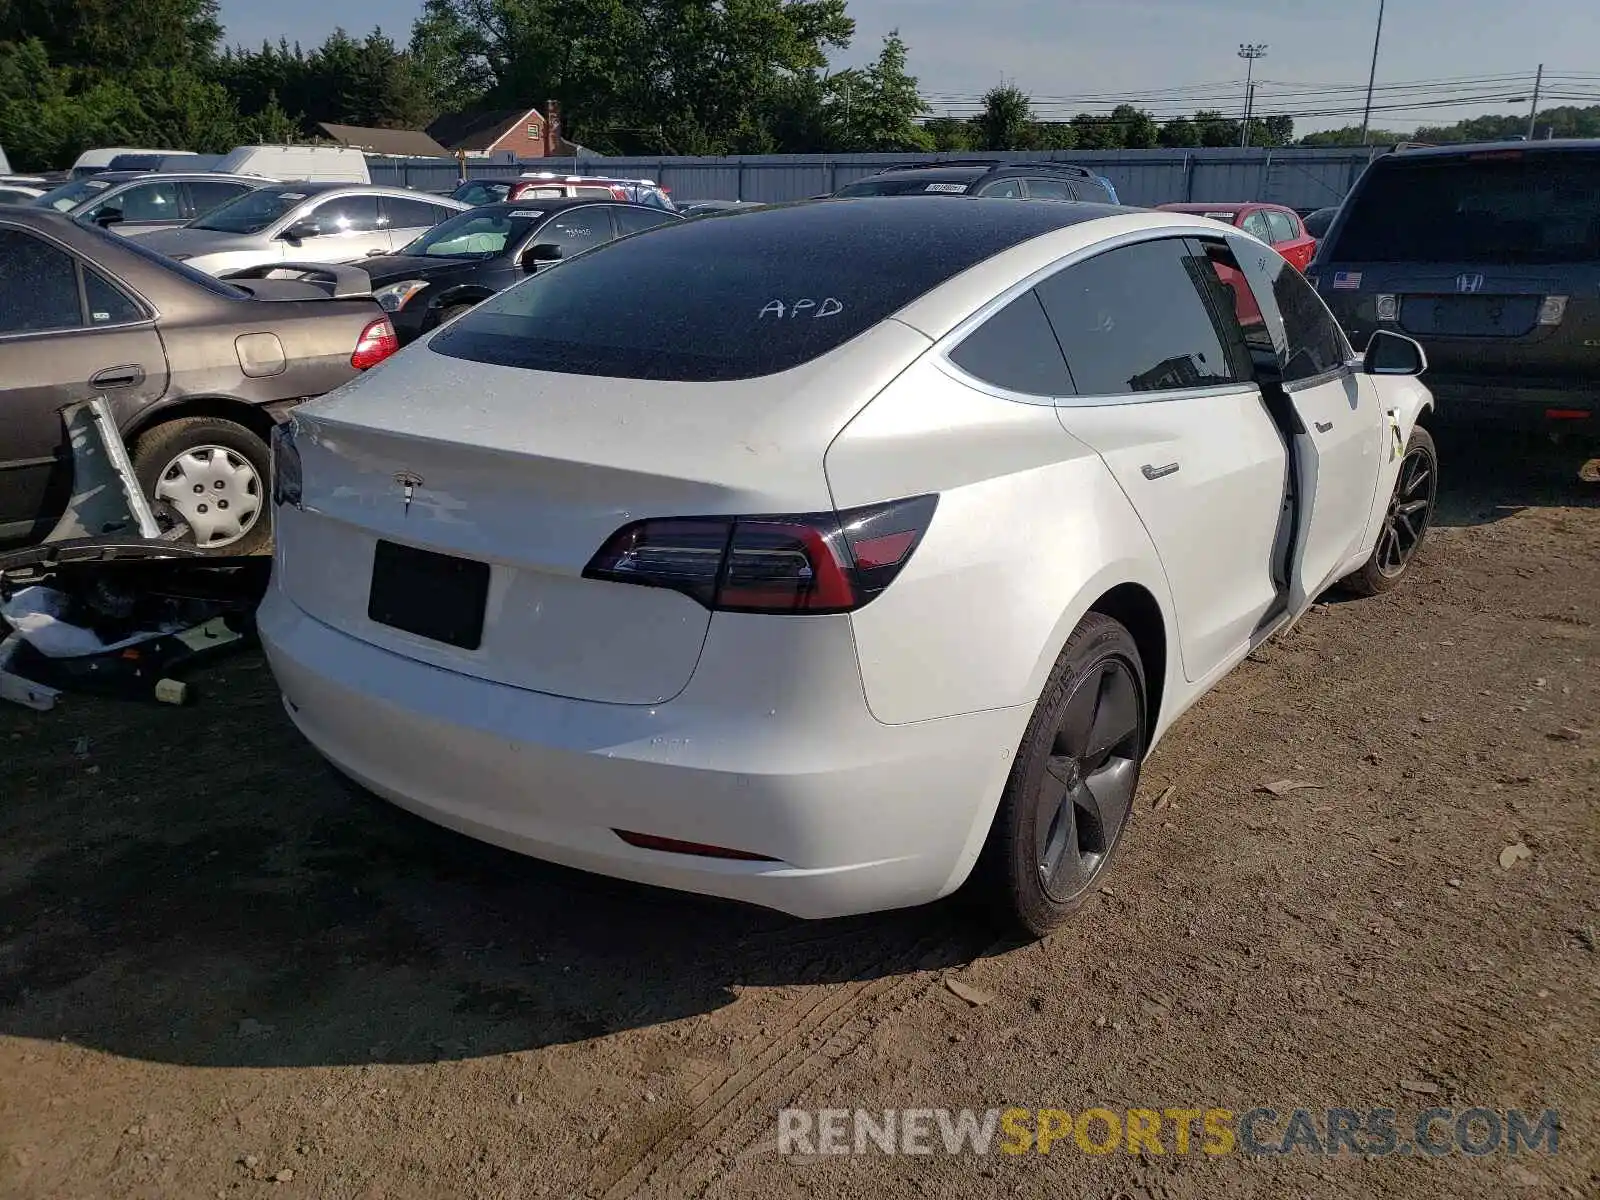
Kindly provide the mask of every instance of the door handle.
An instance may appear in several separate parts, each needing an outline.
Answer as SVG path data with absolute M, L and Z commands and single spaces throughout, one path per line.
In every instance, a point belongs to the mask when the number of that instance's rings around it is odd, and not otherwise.
M 1333 428 L 1333 422 L 1323 422 L 1319 421 L 1315 423 L 1317 431 L 1321 433 L 1329 433 Z
M 1159 467 L 1148 464 L 1141 467 L 1142 473 L 1147 480 L 1154 481 L 1177 473 L 1180 469 L 1180 463 L 1174 462 Z
M 108 368 L 97 373 L 90 378 L 89 382 L 92 387 L 102 389 L 109 389 L 135 386 L 145 380 L 145 373 L 142 367 L 130 364 Z

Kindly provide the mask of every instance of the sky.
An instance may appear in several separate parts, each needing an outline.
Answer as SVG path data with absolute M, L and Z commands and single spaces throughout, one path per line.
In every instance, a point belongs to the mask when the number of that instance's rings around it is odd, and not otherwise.
M 1241 41 L 1266 45 L 1266 57 L 1255 64 L 1257 112 L 1295 112 L 1300 131 L 1360 123 L 1379 0 L 978 0 L 849 0 L 857 40 L 835 65 L 853 65 L 872 58 L 883 35 L 896 27 L 910 48 L 910 66 L 934 112 L 969 113 L 979 94 L 999 82 L 1013 83 L 1031 94 L 1041 117 L 1070 116 L 1101 97 L 1101 112 L 1122 92 L 1159 116 L 1206 107 L 1238 114 L 1244 103 L 1245 62 L 1236 55 Z M 1375 104 L 1374 126 L 1405 130 L 1487 112 L 1521 111 L 1529 107 L 1536 67 L 1543 62 L 1551 75 L 1548 104 L 1600 104 L 1600 4 L 1554 0 L 1387 0 Z M 360 35 L 378 24 L 403 42 L 421 0 L 220 0 L 228 41 L 254 45 L 283 36 L 310 46 L 338 25 Z

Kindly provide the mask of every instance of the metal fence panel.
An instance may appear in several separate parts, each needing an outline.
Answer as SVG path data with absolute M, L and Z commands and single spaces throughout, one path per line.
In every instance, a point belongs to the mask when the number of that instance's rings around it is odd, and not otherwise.
M 1143 207 L 1181 201 L 1216 202 L 1260 200 L 1307 208 L 1338 204 L 1378 150 L 1360 148 L 1279 150 L 1210 148 L 1048 153 L 1004 152 L 944 155 L 878 154 L 757 156 L 718 158 L 638 157 L 524 160 L 475 158 L 467 163 L 468 177 L 510 176 L 527 171 L 598 174 L 657 179 L 680 201 L 711 199 L 782 202 L 828 194 L 845 184 L 896 165 L 963 158 L 1021 161 L 1048 159 L 1081 165 L 1112 180 L 1123 203 Z M 461 168 L 453 159 L 402 159 L 373 157 L 368 160 L 374 181 L 433 191 L 447 191 L 457 183 Z

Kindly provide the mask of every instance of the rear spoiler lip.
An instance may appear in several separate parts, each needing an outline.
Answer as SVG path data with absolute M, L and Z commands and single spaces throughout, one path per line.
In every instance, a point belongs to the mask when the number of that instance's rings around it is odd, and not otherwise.
M 358 299 L 371 298 L 373 294 L 370 274 L 358 265 L 283 261 L 258 264 L 254 266 L 224 273 L 218 277 L 224 280 L 265 279 L 274 271 L 292 271 L 307 275 L 321 275 L 329 278 L 333 285 L 332 299 Z

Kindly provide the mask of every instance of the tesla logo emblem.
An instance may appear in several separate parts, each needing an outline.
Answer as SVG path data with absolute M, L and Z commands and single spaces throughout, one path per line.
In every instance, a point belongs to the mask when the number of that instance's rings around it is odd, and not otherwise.
M 1480 291 L 1484 283 L 1484 276 L 1480 274 L 1461 274 L 1457 279 L 1458 292 L 1465 294 L 1474 294 Z
M 394 480 L 403 490 L 404 514 L 408 516 L 414 496 L 415 490 L 424 485 L 424 480 L 414 473 L 401 471 L 392 476 Z

